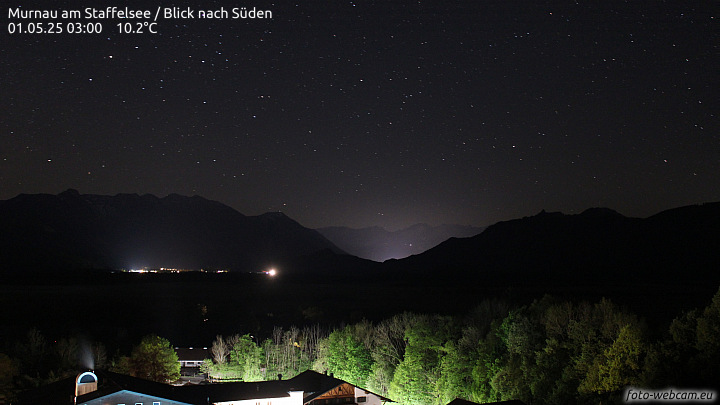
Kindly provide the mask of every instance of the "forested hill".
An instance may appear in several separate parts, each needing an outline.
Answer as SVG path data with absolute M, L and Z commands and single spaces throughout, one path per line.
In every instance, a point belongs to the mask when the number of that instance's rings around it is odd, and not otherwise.
M 583 283 L 600 285 L 633 284 L 671 284 L 687 282 L 707 282 L 717 285 L 720 280 L 720 203 L 707 203 L 668 210 L 644 219 L 626 217 L 612 210 L 595 208 L 576 215 L 542 212 L 534 216 L 497 223 L 475 237 L 449 240 L 421 254 L 401 260 L 386 262 L 386 271 L 433 278 L 473 278 L 489 282 L 515 285 L 541 283 Z
M 204 268 L 240 270 L 257 270 L 278 260 L 309 254 L 326 249 L 338 253 L 342 252 L 316 231 L 304 227 L 281 213 L 269 213 L 257 216 L 246 216 L 223 204 L 196 196 L 187 197 L 174 194 L 161 198 L 152 195 L 120 194 L 114 196 L 82 195 L 73 189 L 56 195 L 42 194 L 24 194 L 0 203 L 0 270 L 6 273 L 36 269 L 49 270 L 92 268 L 172 267 L 196 269 Z

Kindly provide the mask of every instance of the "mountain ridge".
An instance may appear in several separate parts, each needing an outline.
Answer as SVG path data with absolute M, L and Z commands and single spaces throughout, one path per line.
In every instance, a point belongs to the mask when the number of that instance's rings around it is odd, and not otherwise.
M 224 204 L 197 196 L 187 197 L 175 194 L 159 197 L 149 194 L 117 194 L 113 196 L 80 193 L 71 189 L 58 194 L 21 194 L 14 198 L 0 202 L 0 264 L 7 272 L 20 267 L 101 268 L 164 267 L 197 268 L 228 268 L 236 270 L 252 270 L 275 261 L 327 249 L 337 253 L 343 252 L 317 232 L 302 226 L 282 213 L 268 213 L 256 216 L 247 216 Z
M 486 228 L 470 226 L 445 224 L 434 226 L 422 223 L 418 223 L 405 228 L 394 231 L 389 231 L 381 227 L 376 226 L 361 228 L 352 228 L 339 226 L 319 228 L 317 230 L 336 245 L 345 251 L 361 258 L 382 262 L 389 259 L 398 259 L 423 252 L 435 246 L 451 237 L 463 237 L 472 236 L 480 233 Z
M 599 285 L 652 282 L 666 283 L 671 280 L 698 282 L 705 279 L 710 282 L 720 282 L 720 201 L 665 210 L 647 218 L 626 217 L 610 209 L 588 209 L 579 214 L 550 213 L 543 211 L 533 216 L 499 222 L 488 227 L 483 233 L 467 238 L 452 238 L 423 253 L 388 263 L 387 271 L 441 279 L 452 272 L 471 279 L 505 284 L 558 283 L 595 283 Z
M 483 283 L 501 287 L 541 284 L 609 286 L 624 284 L 698 282 L 720 283 L 720 201 L 669 209 L 646 218 L 627 217 L 608 208 L 590 208 L 577 215 L 542 211 L 536 215 L 499 222 L 470 237 L 452 237 L 420 253 L 379 263 L 347 254 L 318 231 L 306 228 L 282 213 L 268 213 L 249 217 L 221 203 L 196 196 L 188 197 L 172 194 L 161 198 L 148 194 L 119 194 L 112 196 L 81 194 L 74 189 L 58 194 L 25 194 L 0 202 L 0 274 L 27 270 L 154 267 L 200 268 L 257 271 L 278 264 L 297 277 L 359 278 L 405 282 Z M 378 233 L 382 228 L 367 228 Z M 420 225 L 416 229 L 433 228 Z

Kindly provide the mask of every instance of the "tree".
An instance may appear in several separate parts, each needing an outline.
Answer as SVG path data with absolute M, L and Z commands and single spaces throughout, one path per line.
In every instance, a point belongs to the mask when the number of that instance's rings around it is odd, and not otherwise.
M 94 342 L 90 348 L 91 352 L 94 362 L 94 367 L 97 369 L 101 369 L 105 368 L 108 360 L 107 356 L 107 352 L 104 344 L 98 342 Z
M 396 367 L 403 359 L 406 345 L 405 336 L 405 331 L 414 323 L 417 316 L 408 312 L 404 312 L 396 315 L 379 323 L 372 328 L 372 343 L 369 349 L 373 360 L 371 371 L 366 383 L 368 388 L 385 396 L 389 395 L 389 389 Z
M 318 356 L 319 346 L 321 340 L 326 337 L 327 333 L 318 323 L 311 326 L 305 326 L 300 333 L 300 341 L 299 343 L 301 352 L 300 355 L 300 369 L 308 369 L 313 367 L 315 360 Z
M 705 309 L 698 309 L 682 314 L 673 320 L 669 330 L 670 338 L 658 345 L 656 351 L 651 374 L 656 384 L 716 384 L 718 375 L 720 375 L 720 289 Z
M 212 344 L 211 351 L 213 358 L 216 364 L 223 364 L 225 363 L 230 352 L 230 348 L 233 346 L 229 346 L 226 340 L 221 335 L 217 335 L 215 340 Z
M 261 371 L 261 364 L 263 357 L 261 348 L 257 346 L 250 335 L 247 334 L 240 337 L 230 351 L 228 365 L 235 369 L 237 374 L 244 381 L 261 381 L 263 378 Z
M 329 339 L 327 336 L 326 338 L 320 339 L 317 345 L 315 358 L 313 362 L 312 369 L 318 372 L 322 373 L 326 373 L 329 369 Z
M 700 352 L 705 354 L 710 360 L 717 360 L 720 356 L 720 288 L 714 296 L 710 304 L 704 310 L 701 315 L 697 320 L 697 347 Z
M 341 330 L 333 331 L 328 338 L 328 368 L 339 378 L 349 382 L 355 385 L 365 386 L 365 382 L 371 370 L 372 364 L 372 358 L 369 352 L 354 332 L 356 328 L 349 326 Z
M 81 351 L 80 344 L 77 338 L 72 337 L 70 338 L 62 338 L 57 343 L 56 348 L 60 361 L 61 368 L 66 369 L 72 369 L 77 367 L 79 363 L 80 349 Z
M 19 373 L 35 378 L 46 375 L 52 368 L 54 356 L 44 335 L 38 329 L 34 328 L 27 332 L 27 338 L 17 344 L 16 353 L 16 358 L 21 360 Z
M 612 345 L 605 350 L 602 356 L 596 357 L 595 364 L 586 378 L 580 386 L 580 390 L 601 393 L 616 392 L 629 385 L 637 385 L 641 382 L 639 378 L 646 349 L 643 343 L 640 329 L 634 325 L 625 325 L 620 331 L 618 336 Z
M 494 391 L 498 393 L 503 400 L 518 399 L 530 402 L 535 375 L 538 375 L 536 355 L 542 348 L 545 342 L 543 330 L 539 322 L 540 316 L 544 311 L 546 302 L 536 302 L 528 307 L 523 307 L 515 311 L 510 312 L 496 330 L 497 335 L 504 344 L 506 353 L 505 360 L 499 370 L 494 376 L 491 382 Z
M 496 350 L 502 347 L 499 343 L 498 339 L 493 335 L 480 344 L 477 350 L 477 358 L 471 372 L 472 382 L 470 386 L 471 396 L 474 402 L 482 403 L 496 401 L 501 399 L 500 393 L 495 388 L 493 382 L 502 369 L 503 360 Z
M 308 368 L 313 361 L 302 361 L 300 330 L 297 327 L 293 326 L 285 332 L 282 327 L 274 327 L 271 339 L 266 339 L 262 345 L 262 351 L 265 356 L 264 363 L 266 376 L 274 376 L 280 374 L 285 378 L 291 378 Z
M 234 363 L 230 358 L 235 347 L 241 340 L 240 335 L 236 334 L 231 336 L 225 337 L 217 335 L 211 347 L 211 352 L 213 359 L 205 359 L 200 369 L 212 379 L 231 381 L 239 381 L 246 380 L 245 369 L 245 360 L 238 357 L 243 350 L 242 345 L 236 348 Z M 260 379 L 258 376 L 252 375 L 253 381 Z M 242 366 L 240 363 L 242 359 Z
M 10 399 L 14 396 L 15 392 L 13 385 L 13 379 L 17 376 L 18 371 L 16 366 L 10 357 L 3 353 L 0 353 L 0 398 L 5 397 L 6 399 Z
M 137 377 L 159 382 L 167 382 L 179 379 L 180 375 L 180 365 L 178 357 L 175 351 L 169 341 L 156 335 L 148 335 L 143 338 L 138 346 L 133 349 L 127 365 L 131 375 Z
M 419 316 L 416 324 L 407 330 L 405 336 L 407 344 L 402 362 L 396 368 L 390 387 L 390 394 L 393 399 L 401 403 L 422 405 L 438 404 L 441 400 L 438 390 L 442 358 L 444 354 L 443 345 L 451 338 L 452 323 L 450 319 L 439 316 Z
M 446 404 L 457 398 L 471 398 L 471 393 L 470 389 L 471 383 L 471 372 L 474 359 L 471 353 L 466 352 L 461 349 L 458 344 L 453 341 L 448 341 L 442 348 L 444 355 L 441 360 L 440 365 L 440 377 L 438 383 L 438 389 L 440 396 L 440 403 Z

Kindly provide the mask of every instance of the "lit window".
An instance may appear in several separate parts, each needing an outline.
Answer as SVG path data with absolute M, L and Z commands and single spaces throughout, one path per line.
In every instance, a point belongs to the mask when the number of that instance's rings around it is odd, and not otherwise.
M 153 405 L 160 405 L 160 402 L 153 402 Z

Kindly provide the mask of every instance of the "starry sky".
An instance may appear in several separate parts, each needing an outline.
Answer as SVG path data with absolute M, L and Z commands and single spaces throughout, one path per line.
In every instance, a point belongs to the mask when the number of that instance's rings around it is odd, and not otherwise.
M 69 188 L 92 194 L 136 193 L 198 195 L 227 204 L 248 215 L 280 210 L 307 227 L 379 225 L 393 230 L 416 223 L 486 225 L 547 210 L 578 213 L 589 207 L 606 206 L 630 216 L 647 216 L 671 207 L 720 200 L 720 33 L 717 1 L 363 1 L 241 2 L 205 1 L 165 3 L 161 0 L 120 2 L 114 5 L 154 10 L 158 7 L 189 6 L 194 9 L 245 7 L 272 11 L 272 19 L 159 19 L 156 34 L 120 34 L 115 26 L 120 20 L 103 20 L 102 34 L 8 34 L 8 8 L 41 9 L 82 9 L 90 3 L 11 0 L 0 9 L 3 32 L 0 43 L 0 200 L 22 193 L 57 193 Z

